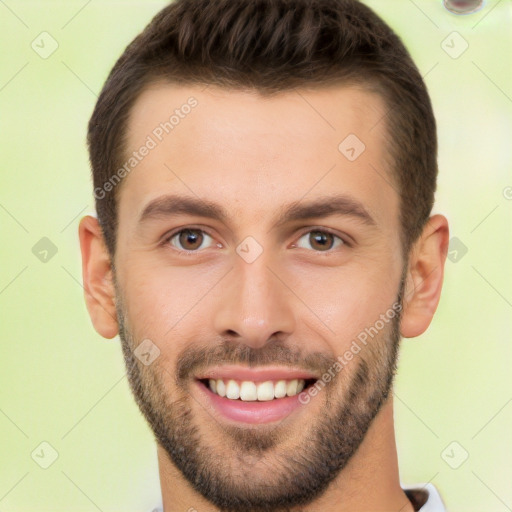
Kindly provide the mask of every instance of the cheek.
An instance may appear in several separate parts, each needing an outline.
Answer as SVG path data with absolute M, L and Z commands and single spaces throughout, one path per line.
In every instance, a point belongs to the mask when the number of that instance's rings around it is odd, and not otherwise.
M 217 272 L 206 269 L 200 270 L 196 267 L 166 267 L 154 265 L 132 263 L 125 268 L 131 269 L 125 274 L 123 287 L 125 304 L 134 335 L 138 340 L 146 338 L 152 339 L 165 349 L 170 346 L 175 347 L 175 341 L 188 337 L 185 331 L 193 328 L 197 330 L 201 324 L 199 316 L 204 318 L 204 312 L 200 314 L 205 303 L 202 301 L 218 280 Z
M 390 264 L 385 272 L 378 266 L 372 267 L 365 265 L 342 268 L 322 269 L 295 278 L 294 288 L 307 306 L 331 331 L 329 335 L 331 339 L 331 350 L 336 353 L 343 352 L 357 336 L 367 328 L 373 326 L 384 314 L 393 317 L 396 313 L 396 302 L 401 272 L 399 264 L 395 265 Z

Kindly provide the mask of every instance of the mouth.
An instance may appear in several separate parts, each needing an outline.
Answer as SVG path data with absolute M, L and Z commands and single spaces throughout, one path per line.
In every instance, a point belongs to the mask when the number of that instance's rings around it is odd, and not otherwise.
M 213 379 L 201 379 L 199 381 L 213 393 L 223 398 L 248 402 L 258 401 L 263 402 L 290 397 L 296 396 L 308 387 L 314 384 L 315 379 L 295 379 L 287 380 L 283 379 L 274 381 L 270 380 L 259 382 L 245 380 L 241 381 L 232 379 Z
M 318 380 L 315 376 L 307 372 L 288 369 L 270 369 L 224 368 L 211 370 L 196 378 L 197 389 L 200 400 L 206 404 L 220 418 L 231 422 L 242 423 L 261 424 L 281 421 L 297 409 L 304 406 L 300 399 L 300 393 L 306 390 Z

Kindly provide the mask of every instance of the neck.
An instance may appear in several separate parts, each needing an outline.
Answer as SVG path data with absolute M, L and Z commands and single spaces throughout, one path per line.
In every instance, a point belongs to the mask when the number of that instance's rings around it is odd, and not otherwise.
M 413 508 L 400 486 L 398 464 L 394 428 L 392 392 L 372 423 L 363 442 L 348 464 L 320 497 L 305 507 L 299 507 L 302 512 L 317 510 L 324 512 L 359 512 L 363 511 L 382 512 L 396 511 L 405 512 L 414 512 Z M 198 494 L 172 463 L 163 449 L 158 445 L 159 470 L 164 512 L 184 511 L 219 512 L 217 508 Z

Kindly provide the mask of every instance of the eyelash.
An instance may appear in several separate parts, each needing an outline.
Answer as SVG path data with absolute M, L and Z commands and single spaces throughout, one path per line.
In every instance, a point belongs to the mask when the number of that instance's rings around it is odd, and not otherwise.
M 298 241 L 305 235 L 309 234 L 312 232 L 318 232 L 331 235 L 341 241 L 341 246 L 352 247 L 352 244 L 342 237 L 338 235 L 329 229 L 325 228 L 319 228 L 313 227 L 300 234 Z M 175 237 L 181 233 L 188 230 L 198 231 L 208 236 L 213 239 L 214 237 L 205 230 L 199 227 L 188 226 L 172 232 L 172 233 L 166 236 L 162 242 L 162 245 L 166 246 Z M 195 255 L 203 250 L 183 250 L 176 247 L 172 246 L 174 250 L 181 254 L 188 256 Z M 336 252 L 335 248 L 324 251 L 318 251 L 310 250 L 313 252 L 328 254 L 332 254 Z M 296 246 L 293 248 L 300 248 Z

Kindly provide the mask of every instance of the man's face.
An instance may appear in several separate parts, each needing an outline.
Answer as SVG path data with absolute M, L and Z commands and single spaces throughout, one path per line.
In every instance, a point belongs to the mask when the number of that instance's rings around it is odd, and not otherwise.
M 399 318 L 389 319 L 400 299 L 404 263 L 400 249 L 399 201 L 386 165 L 387 147 L 382 118 L 387 110 L 379 97 L 354 88 L 338 87 L 287 92 L 267 99 L 252 93 L 159 84 L 145 91 L 135 104 L 128 125 L 127 158 L 151 139 L 157 143 L 127 176 L 120 191 L 118 237 L 115 260 L 118 319 L 132 389 L 161 446 L 194 487 L 212 502 L 227 510 L 262 509 L 304 503 L 319 495 L 355 453 L 388 393 L 395 368 Z M 225 215 L 220 217 L 190 212 L 165 196 L 178 196 L 196 203 L 214 203 Z M 193 96 L 198 105 L 184 109 L 169 134 L 156 129 Z M 138 360 L 133 351 L 144 341 L 147 355 Z M 353 357 L 340 367 L 335 364 L 352 347 Z M 317 207 L 301 216 L 289 216 L 315 203 Z M 352 341 L 368 338 L 356 353 Z M 341 198 L 334 212 L 327 214 L 328 206 Z M 321 379 L 328 370 L 334 377 Z M 317 393 L 310 393 L 317 382 Z

